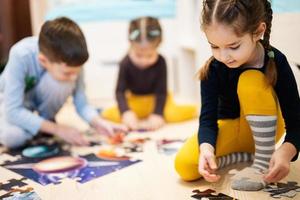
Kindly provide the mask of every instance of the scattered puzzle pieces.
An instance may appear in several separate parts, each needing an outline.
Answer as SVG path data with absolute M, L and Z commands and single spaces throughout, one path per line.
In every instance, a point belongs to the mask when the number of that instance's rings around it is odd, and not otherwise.
M 270 196 L 274 198 L 288 197 L 291 198 L 295 197 L 297 194 L 297 192 L 300 192 L 300 187 L 297 182 L 286 182 L 288 183 L 283 183 L 271 184 L 267 186 L 266 187 L 263 191 L 271 193 Z
M 130 158 L 130 157 L 123 155 L 119 154 L 116 150 L 112 149 L 102 149 L 98 152 L 97 157 L 98 157 L 105 160 L 118 160 L 116 161 L 129 160 Z
M 23 199 L 34 200 L 40 200 L 40 198 L 35 192 L 32 187 L 29 187 L 27 183 L 23 181 L 27 180 L 27 178 L 22 178 L 20 179 L 12 179 L 5 181 L 7 183 L 2 182 L 2 184 L 0 181 L 0 199 L 7 200 L 19 200 Z
M 158 152 L 161 153 L 168 155 L 171 155 L 175 153 L 180 149 L 184 142 L 184 140 L 180 139 L 161 139 L 163 140 L 158 140 L 157 143 Z
M 108 139 L 108 143 L 112 145 L 115 145 L 123 143 L 125 135 L 125 133 L 121 132 L 117 133 L 116 132 L 113 136 Z
M 24 189 L 17 188 L 19 189 L 13 189 L 7 193 L 3 195 L 0 196 L 0 199 L 7 200 L 20 200 L 24 199 L 29 200 L 41 200 L 41 199 L 33 190 L 33 188 L 29 187 L 28 187 Z
M 234 198 L 229 196 L 222 193 L 220 193 L 216 194 L 216 191 L 211 189 L 206 189 L 208 190 L 201 191 L 197 189 L 192 191 L 194 193 L 196 193 L 191 196 L 192 197 L 199 200 L 208 200 L 206 199 L 211 200 L 238 200 Z

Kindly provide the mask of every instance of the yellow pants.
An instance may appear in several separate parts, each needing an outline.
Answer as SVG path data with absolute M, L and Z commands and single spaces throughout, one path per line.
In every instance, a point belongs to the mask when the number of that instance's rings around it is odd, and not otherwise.
M 179 122 L 197 117 L 197 105 L 176 105 L 171 94 L 167 96 L 166 102 L 164 107 L 163 116 L 166 122 Z M 150 115 L 154 111 L 155 105 L 155 95 L 135 95 L 131 93 L 126 93 L 126 97 L 129 108 L 141 119 L 145 118 Z M 119 123 L 121 122 L 121 117 L 120 112 L 117 106 L 107 109 L 102 112 L 102 117 L 109 120 Z
M 216 148 L 215 153 L 217 157 L 229 154 L 235 152 L 244 152 L 255 153 L 255 146 L 251 130 L 245 118 L 246 115 L 277 115 L 277 119 L 276 142 L 278 142 L 285 131 L 285 127 L 280 108 L 278 104 L 276 95 L 272 87 L 268 87 L 264 74 L 256 70 L 247 70 L 241 74 L 238 83 L 238 87 L 237 91 L 240 103 L 240 111 L 241 109 L 240 117 L 235 119 L 226 119 L 218 120 L 218 126 L 219 130 L 216 143 Z M 189 181 L 195 180 L 201 177 L 198 171 L 199 147 L 197 134 L 195 134 L 190 138 L 189 138 L 178 152 L 175 159 L 175 168 L 180 177 L 184 180 Z

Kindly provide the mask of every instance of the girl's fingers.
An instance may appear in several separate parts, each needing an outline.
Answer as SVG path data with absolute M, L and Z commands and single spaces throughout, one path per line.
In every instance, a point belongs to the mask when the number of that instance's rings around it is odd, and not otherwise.
M 211 182 L 217 182 L 220 178 L 220 176 L 215 174 L 206 174 L 202 176 L 204 177 L 206 181 Z
M 283 171 L 280 171 L 274 178 L 273 182 L 277 182 L 284 178 L 287 174 Z
M 270 170 L 268 174 L 264 176 L 264 180 L 268 182 L 274 182 L 272 181 L 276 179 L 273 179 L 278 175 L 280 171 L 279 170 L 279 169 L 274 167 L 271 169 Z
M 212 170 L 207 168 L 208 165 L 205 163 L 206 164 L 201 164 L 203 165 L 199 166 L 199 172 L 203 177 L 206 181 L 211 182 L 215 182 L 219 180 L 220 178 L 220 176 L 210 172 L 209 170 Z
M 213 170 L 216 170 L 217 168 L 217 166 L 214 158 L 209 158 L 208 160 L 209 168 Z

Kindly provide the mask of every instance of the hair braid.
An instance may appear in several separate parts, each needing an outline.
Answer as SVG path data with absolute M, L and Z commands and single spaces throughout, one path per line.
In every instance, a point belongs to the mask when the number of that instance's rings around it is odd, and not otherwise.
M 267 51 L 268 52 L 269 60 L 267 64 L 266 71 L 266 75 L 267 79 L 272 86 L 273 86 L 276 84 L 277 78 L 277 72 L 274 59 L 274 53 L 270 44 L 270 38 L 273 15 L 273 12 L 271 7 L 271 3 L 267 0 L 264 0 L 265 12 L 265 17 L 266 29 L 263 38 L 262 43 L 264 47 Z

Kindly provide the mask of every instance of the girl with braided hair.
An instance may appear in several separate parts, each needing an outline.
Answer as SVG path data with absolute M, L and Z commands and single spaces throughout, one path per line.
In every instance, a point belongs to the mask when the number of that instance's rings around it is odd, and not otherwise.
M 211 47 L 213 55 L 199 71 L 199 77 L 201 81 L 201 95 L 202 105 L 198 133 L 187 140 L 176 156 L 175 167 L 181 178 L 188 181 L 197 179 L 201 177 L 210 182 L 217 182 L 220 178 L 216 170 L 231 163 L 253 160 L 253 164 L 239 172 L 231 184 L 232 189 L 243 190 L 261 190 L 267 183 L 279 181 L 289 174 L 290 162 L 297 159 L 300 146 L 300 100 L 295 79 L 285 55 L 275 48 L 271 46 L 269 41 L 271 32 L 272 14 L 271 3 L 267 0 L 205 0 L 203 4 L 201 28 L 204 32 Z M 275 143 L 286 133 L 282 144 L 275 151 Z

